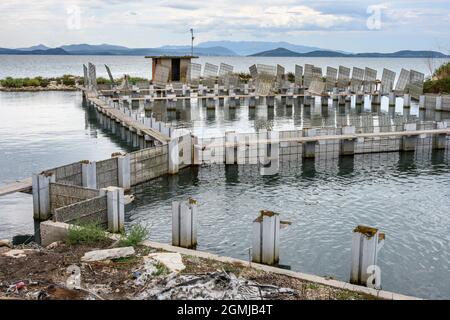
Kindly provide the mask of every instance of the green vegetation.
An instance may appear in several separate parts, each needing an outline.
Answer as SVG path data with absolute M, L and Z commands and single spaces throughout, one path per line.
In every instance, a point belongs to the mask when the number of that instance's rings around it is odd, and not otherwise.
M 133 225 L 128 232 L 123 235 L 119 242 L 119 246 L 124 247 L 133 246 L 133 247 L 137 246 L 145 240 L 147 239 L 150 233 L 149 229 L 147 226 L 137 225 Z
M 238 76 L 239 76 L 239 80 L 242 82 L 246 83 L 251 79 L 251 75 L 248 73 L 239 73 Z
M 431 79 L 426 80 L 424 84 L 424 93 L 433 93 L 437 94 L 442 93 L 450 93 L 450 62 L 440 66 L 434 73 Z
M 66 243 L 70 245 L 85 244 L 93 244 L 106 241 L 108 239 L 106 233 L 102 228 L 99 221 L 95 221 L 93 222 L 77 223 L 77 225 L 72 225 L 69 227 L 68 234 L 66 239 Z

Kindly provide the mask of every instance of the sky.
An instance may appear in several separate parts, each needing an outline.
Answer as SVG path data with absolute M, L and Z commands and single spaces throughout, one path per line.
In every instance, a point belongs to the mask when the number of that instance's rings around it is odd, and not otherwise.
M 0 0 L 0 48 L 17 48 L 40 44 L 55 47 L 62 45 L 80 43 L 99 44 L 106 43 L 138 48 L 158 47 L 165 45 L 190 45 L 190 28 L 194 28 L 197 43 L 213 40 L 233 40 L 286 41 L 296 44 L 314 46 L 322 48 L 355 52 L 389 52 L 406 49 L 417 50 L 437 50 L 450 54 L 450 0 L 345 1 L 334 1 L 260 0 L 256 1 L 236 0 L 130 0 L 126 1 L 114 0 Z

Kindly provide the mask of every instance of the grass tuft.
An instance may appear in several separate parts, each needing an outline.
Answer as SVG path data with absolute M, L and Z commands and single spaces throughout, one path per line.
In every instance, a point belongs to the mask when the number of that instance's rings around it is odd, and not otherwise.
M 119 242 L 119 246 L 122 247 L 127 247 L 131 246 L 135 247 L 137 246 L 145 240 L 147 239 L 150 233 L 149 228 L 146 226 L 141 225 L 137 224 L 138 225 L 133 225 L 128 232 L 123 235 Z
M 68 234 L 66 239 L 66 243 L 70 245 L 85 244 L 92 244 L 100 242 L 103 242 L 107 240 L 107 236 L 105 231 L 103 230 L 98 221 L 93 221 L 95 222 L 91 222 L 81 223 L 76 225 L 72 225 L 69 227 Z

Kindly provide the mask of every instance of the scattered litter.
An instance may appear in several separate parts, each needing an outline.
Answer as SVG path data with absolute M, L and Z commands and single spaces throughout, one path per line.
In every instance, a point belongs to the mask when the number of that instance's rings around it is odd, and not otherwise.
M 166 266 L 169 270 L 171 272 L 173 272 L 178 273 L 186 268 L 186 267 L 183 263 L 181 254 L 177 253 L 152 253 L 147 256 L 147 257 L 155 260 L 161 263 Z
M 255 282 L 236 277 L 235 275 L 224 272 L 215 272 L 199 275 L 181 275 L 173 274 L 157 282 L 149 289 L 143 291 L 138 295 L 137 299 L 148 300 L 241 300 L 252 300 L 275 299 L 282 297 L 299 295 L 295 290 L 268 285 L 261 285 Z
M 81 259 L 81 261 L 86 262 L 91 262 L 107 260 L 111 260 L 129 257 L 135 255 L 135 251 L 133 247 L 127 247 L 123 248 L 118 248 L 102 250 L 91 251 L 84 254 L 84 255 Z

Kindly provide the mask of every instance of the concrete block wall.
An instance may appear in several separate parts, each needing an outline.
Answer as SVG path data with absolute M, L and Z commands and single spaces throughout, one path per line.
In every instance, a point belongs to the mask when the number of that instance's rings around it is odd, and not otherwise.
M 105 188 L 111 186 L 118 186 L 118 163 L 117 158 L 113 158 L 101 161 L 96 163 L 97 187 L 98 189 Z
M 164 146 L 159 146 L 141 150 L 136 152 L 130 153 L 131 177 L 131 186 L 141 183 L 145 182 L 163 175 L 168 173 L 168 145 L 162 145 Z
M 56 183 L 50 183 L 50 207 L 52 212 L 57 209 L 82 201 L 99 196 L 99 190 L 91 189 L 75 186 Z
M 66 184 L 78 186 L 82 186 L 82 164 L 79 162 L 71 164 L 47 170 L 46 169 L 45 173 L 53 173 L 56 178 L 56 182 L 62 184 Z
M 283 162 L 301 162 L 302 160 L 303 149 L 302 144 L 294 141 L 291 142 L 280 142 L 280 147 L 279 147 L 281 166 Z M 293 130 L 291 131 L 281 131 L 279 136 L 281 141 L 288 139 L 294 139 L 302 137 L 303 133 L 301 130 Z
M 182 169 L 182 168 L 189 167 L 192 163 L 192 148 L 193 140 L 191 135 L 187 134 L 178 138 L 179 158 L 179 168 Z
M 107 227 L 108 223 L 107 198 L 106 194 L 103 196 L 98 196 L 94 198 L 75 203 L 55 210 L 54 213 L 53 220 L 56 222 L 62 222 L 72 224 L 76 223 L 95 222 L 99 222 L 102 227 Z
M 363 138 L 357 139 L 355 146 L 355 154 L 374 153 L 383 152 L 400 151 L 402 144 L 402 138 L 396 137 L 374 137 L 372 138 Z

